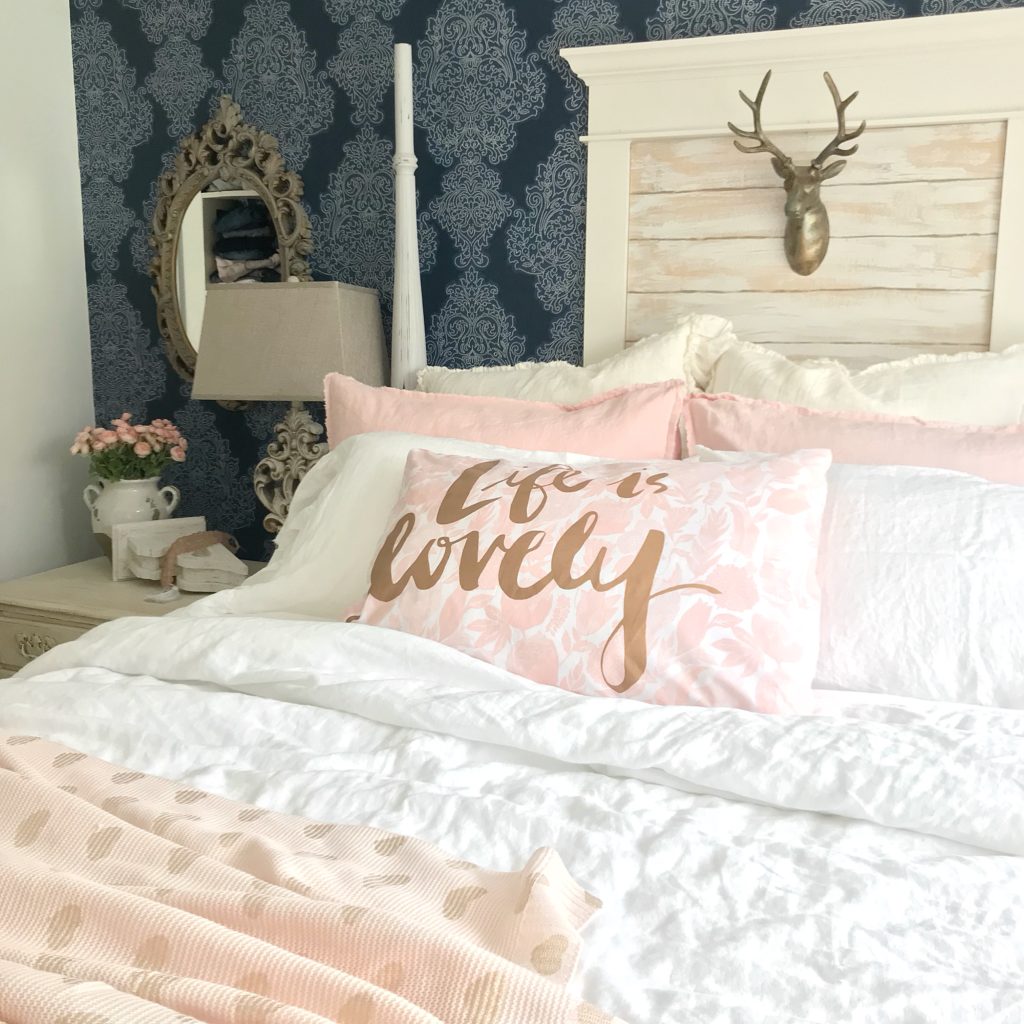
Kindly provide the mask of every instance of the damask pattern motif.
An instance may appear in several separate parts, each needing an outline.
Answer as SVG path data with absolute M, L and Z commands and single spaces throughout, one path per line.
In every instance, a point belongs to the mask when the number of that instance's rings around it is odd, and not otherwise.
M 83 225 L 86 246 L 92 254 L 92 267 L 97 271 L 114 271 L 118 265 L 117 252 L 125 237 L 136 224 L 136 218 L 126 207 L 123 189 L 104 178 L 99 178 L 83 186 Z
M 768 30 L 775 27 L 777 7 L 762 0 L 659 0 L 657 14 L 647 21 L 648 37 L 653 40 Z
M 128 408 L 145 417 L 166 416 L 179 422 L 192 440 L 189 462 L 174 468 L 187 499 L 183 512 L 205 514 L 213 526 L 237 531 L 250 558 L 263 555 L 266 541 L 249 478 L 281 410 L 264 402 L 237 413 L 190 399 L 190 389 L 166 366 L 149 289 L 149 231 L 158 174 L 174 156 L 177 140 L 205 120 L 221 91 L 233 91 L 248 119 L 279 136 L 286 160 L 305 177 L 314 241 L 313 274 L 377 287 L 387 320 L 391 297 L 394 238 L 391 127 L 391 46 L 396 39 L 414 44 L 421 270 L 431 358 L 451 365 L 469 366 L 532 358 L 578 361 L 582 354 L 585 150 L 578 140 L 586 125 L 585 91 L 557 52 L 563 47 L 1019 6 L 1024 0 L 669 0 L 235 0 L 70 0 L 97 415 L 106 419 Z
M 517 332 L 514 317 L 504 311 L 498 299 L 498 287 L 484 279 L 477 270 L 471 269 L 446 289 L 446 303 L 432 319 L 430 326 L 430 339 L 444 338 L 444 361 L 452 367 L 469 367 L 485 365 L 499 365 L 521 361 L 526 352 L 526 339 Z M 439 352 L 428 353 L 436 363 Z
M 156 207 L 159 178 L 172 167 L 178 150 L 176 142 L 172 147 L 164 152 L 161 164 L 147 184 L 147 196 L 142 205 L 141 218 L 133 231 L 129 247 L 132 265 L 137 273 L 148 278 L 150 265 L 154 254 L 150 242 L 151 227 Z
M 289 402 L 252 402 L 241 413 L 247 429 L 259 443 L 264 445 L 274 440 L 274 426 L 283 419 L 290 406 Z M 322 409 L 319 416 L 313 415 L 318 422 L 323 422 Z
M 338 34 L 338 54 L 328 62 L 327 67 L 331 76 L 343 89 L 353 106 L 352 121 L 357 124 L 379 124 L 383 119 L 382 100 L 393 78 L 393 62 L 394 32 L 389 26 L 370 15 L 360 14 Z
M 319 67 L 317 55 L 308 45 L 305 32 L 299 29 L 291 18 L 288 0 L 255 0 L 246 7 L 242 29 L 232 42 L 230 55 L 224 62 L 224 91 L 232 94 L 250 123 L 255 123 L 276 135 L 286 161 L 300 169 L 308 156 L 311 137 L 327 128 L 333 117 L 334 98 L 326 72 Z
M 173 475 L 167 472 L 168 480 L 180 488 L 182 493 L 182 504 L 177 514 L 184 516 L 203 515 L 216 522 L 216 528 L 232 532 L 239 531 L 253 523 L 255 511 L 251 478 L 248 472 L 242 469 L 221 424 L 217 422 L 213 403 L 192 401 L 172 413 L 170 418 L 190 441 L 187 462 L 175 466 Z M 258 441 L 264 445 L 273 438 L 269 434 Z
M 579 137 L 582 126 L 576 123 L 556 133 L 556 146 L 550 157 L 539 167 L 536 183 L 526 188 L 526 210 L 516 210 L 514 222 L 508 233 L 508 249 L 510 261 L 519 271 L 535 276 L 537 293 L 544 309 L 555 314 L 582 304 L 584 263 L 581 241 L 585 220 L 586 159 L 584 149 Z
M 92 271 L 98 276 L 90 281 L 88 300 L 94 386 L 94 403 L 101 422 L 159 396 L 163 388 L 164 368 L 153 360 L 153 339 L 138 310 L 129 300 L 127 285 L 115 276 L 119 266 L 118 251 L 137 220 L 126 204 L 123 182 L 133 170 L 134 150 L 152 135 L 152 108 L 123 49 L 114 42 L 111 25 L 96 14 L 93 3 L 84 2 L 85 12 L 71 28 L 83 198 L 83 229 Z
M 802 27 L 901 18 L 905 13 L 889 0 L 811 0 L 809 8 L 791 20 L 792 27 Z
M 139 11 L 142 30 L 151 42 L 158 43 L 172 36 L 184 36 L 198 41 L 208 31 L 213 15 L 213 0 L 121 0 L 123 6 Z
M 154 69 L 146 78 L 147 87 L 168 116 L 167 133 L 174 137 L 190 133 L 194 127 L 194 114 L 213 81 L 213 72 L 203 64 L 201 48 L 193 41 L 201 39 L 208 29 L 212 18 L 212 0 L 122 0 L 123 6 L 139 11 L 141 27 L 147 39 L 158 45 L 153 57 Z
M 363 126 L 355 139 L 343 145 L 341 165 L 330 176 L 326 191 L 319 198 L 319 212 L 311 218 L 311 228 L 315 243 L 312 255 L 314 270 L 329 277 L 378 289 L 383 293 L 390 290 L 394 240 L 394 185 L 391 171 L 392 145 L 368 126 Z
M 132 266 L 138 274 L 148 274 L 148 269 L 152 261 L 153 251 L 149 241 L 151 216 L 136 224 L 129 242 L 129 251 Z
M 132 166 L 133 149 L 152 135 L 152 107 L 143 90 L 137 86 L 137 76 L 124 51 L 113 40 L 110 26 L 89 9 L 72 27 L 72 38 L 80 168 L 83 182 L 95 176 L 106 176 L 116 181 L 125 180 Z
M 565 314 L 552 321 L 547 339 L 542 341 L 533 357 L 540 361 L 562 361 L 578 365 L 582 363 L 583 349 L 583 308 L 581 303 Z
M 538 51 L 560 76 L 567 91 L 565 106 L 568 111 L 577 112 L 583 108 L 585 101 L 585 86 L 574 74 L 566 61 L 559 56 L 559 49 L 566 47 L 592 45 L 605 45 L 633 41 L 633 35 L 621 26 L 619 6 L 611 0 L 565 0 L 553 14 L 553 31 L 541 41 Z
M 518 126 L 538 115 L 543 106 L 547 84 L 536 52 L 528 52 L 526 32 L 518 27 L 513 11 L 499 0 L 444 0 L 428 23 L 425 38 L 418 47 L 419 61 L 416 70 L 416 99 L 418 118 L 426 129 L 429 148 L 439 164 L 449 167 L 458 160 L 458 167 L 442 179 L 442 196 L 429 207 L 430 213 L 452 237 L 458 250 L 454 261 L 458 268 L 486 266 L 485 246 L 513 209 L 511 200 L 501 192 L 499 174 L 485 167 L 484 161 L 497 165 L 507 160 L 516 143 Z M 525 352 L 525 339 L 515 332 L 515 319 L 502 308 L 497 287 L 473 270 L 446 289 L 446 303 L 431 321 L 432 337 L 443 337 L 447 359 L 464 366 L 500 363 Z
M 1019 0 L 921 0 L 921 13 L 925 15 L 933 15 L 959 13 L 981 10 L 990 10 L 1016 7 L 1021 5 Z
M 479 157 L 472 157 L 458 163 L 455 169 L 445 174 L 442 180 L 442 196 L 432 202 L 429 207 L 430 216 L 451 236 L 458 250 L 454 264 L 461 269 L 471 266 L 484 267 L 489 261 L 485 250 L 493 235 L 512 213 L 514 205 L 511 199 L 501 191 L 501 179 L 498 173 L 485 165 Z
M 378 289 L 384 308 L 390 308 L 393 271 L 394 229 L 394 183 L 391 168 L 393 144 L 365 125 L 355 139 L 344 145 L 341 166 L 331 174 L 326 191 L 319 198 L 319 211 L 311 217 L 311 229 L 316 242 L 312 256 L 312 268 L 318 275 Z M 437 236 L 432 226 L 421 214 L 419 236 L 421 273 L 430 272 L 436 259 Z
M 201 48 L 183 36 L 172 36 L 154 52 L 155 68 L 146 78 L 147 87 L 168 116 L 167 133 L 175 138 L 192 133 L 196 120 L 195 115 L 203 98 L 209 91 L 214 79 L 213 72 L 203 64 Z
M 426 36 L 419 44 L 416 83 L 417 120 L 426 127 L 430 149 L 439 163 L 449 167 L 458 157 L 478 156 L 496 164 L 506 159 L 515 144 L 517 125 L 538 115 L 543 106 L 546 85 L 537 52 L 528 52 L 526 33 L 517 27 L 513 11 L 498 0 L 443 0 L 436 14 L 428 22 Z
M 329 16 L 335 21 L 340 23 L 349 18 L 354 18 L 367 15 L 375 15 L 388 19 L 396 17 L 401 9 L 405 0 L 324 0 L 324 6 Z
M 124 410 L 139 410 L 161 395 L 165 382 L 165 370 L 150 331 L 144 326 L 139 312 L 129 301 L 125 285 L 114 277 L 111 271 L 106 270 L 90 282 L 88 292 L 89 316 L 92 356 L 94 399 L 98 423 L 120 415 Z

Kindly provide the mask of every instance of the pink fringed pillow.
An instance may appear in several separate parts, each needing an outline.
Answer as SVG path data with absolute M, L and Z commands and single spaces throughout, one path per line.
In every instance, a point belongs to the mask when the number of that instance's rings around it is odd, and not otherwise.
M 432 639 L 536 681 L 591 695 L 619 695 L 652 703 L 731 707 L 768 712 L 798 711 L 810 687 L 819 651 L 819 594 L 815 567 L 830 455 L 806 450 L 787 456 L 755 456 L 741 465 L 688 462 L 601 462 L 578 469 L 560 465 L 452 456 L 415 450 L 408 456 L 401 494 L 375 563 L 360 620 Z
M 681 381 L 668 381 L 622 388 L 570 405 L 519 399 L 431 393 L 369 386 L 334 372 L 325 378 L 326 423 L 329 445 L 332 449 L 349 437 L 369 432 L 390 431 L 460 439 L 529 450 L 562 451 L 611 458 L 677 458 L 681 453 L 680 423 L 687 389 Z

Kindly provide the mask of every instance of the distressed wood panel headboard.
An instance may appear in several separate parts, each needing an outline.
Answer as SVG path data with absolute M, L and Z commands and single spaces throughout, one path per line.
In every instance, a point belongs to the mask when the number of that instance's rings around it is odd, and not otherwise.
M 1024 79 L 1016 70 L 1024 44 L 1024 9 L 746 35 L 563 50 L 563 54 L 590 89 L 585 330 L 585 360 L 598 359 L 692 311 L 716 312 L 733 320 L 740 336 L 798 356 L 831 356 L 859 364 L 921 352 L 982 351 L 1024 340 Z M 842 175 L 821 188 L 832 225 L 832 244 L 824 264 L 809 278 L 792 273 L 782 248 L 784 191 L 766 156 L 739 154 L 725 123 L 747 120 L 738 90 L 752 94 L 766 69 L 774 69 L 764 114 L 772 139 L 797 160 L 808 160 L 834 132 L 834 109 L 820 74 L 829 69 L 844 93 L 861 90 L 850 117 L 870 124 Z

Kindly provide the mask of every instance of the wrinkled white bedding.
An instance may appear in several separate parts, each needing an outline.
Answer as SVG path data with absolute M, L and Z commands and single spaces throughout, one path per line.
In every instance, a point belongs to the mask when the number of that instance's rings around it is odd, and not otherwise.
M 270 619 L 173 616 L 162 620 L 118 620 L 42 657 L 15 680 L 0 684 L 0 728 L 44 735 L 103 758 L 246 801 L 325 820 L 366 822 L 434 840 L 457 856 L 500 869 L 521 861 L 540 845 L 556 847 L 572 873 L 606 905 L 587 929 L 580 983 L 588 999 L 636 1024 L 803 1024 L 1024 1021 L 1024 714 L 994 709 L 825 695 L 821 716 L 774 718 L 727 710 L 649 707 L 633 701 L 581 697 L 530 683 L 423 640 L 365 626 Z

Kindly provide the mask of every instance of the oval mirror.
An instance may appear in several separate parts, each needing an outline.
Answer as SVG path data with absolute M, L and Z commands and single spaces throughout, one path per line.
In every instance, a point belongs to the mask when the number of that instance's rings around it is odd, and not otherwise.
M 303 189 L 300 177 L 286 169 L 275 137 L 243 122 L 238 105 L 228 96 L 222 96 L 217 115 L 195 133 L 183 139 L 172 169 L 161 176 L 150 241 L 155 251 L 151 267 L 158 322 L 171 365 L 185 380 L 193 380 L 207 286 L 218 281 L 258 280 L 312 280 L 306 259 L 311 247 L 310 223 L 300 201 Z

